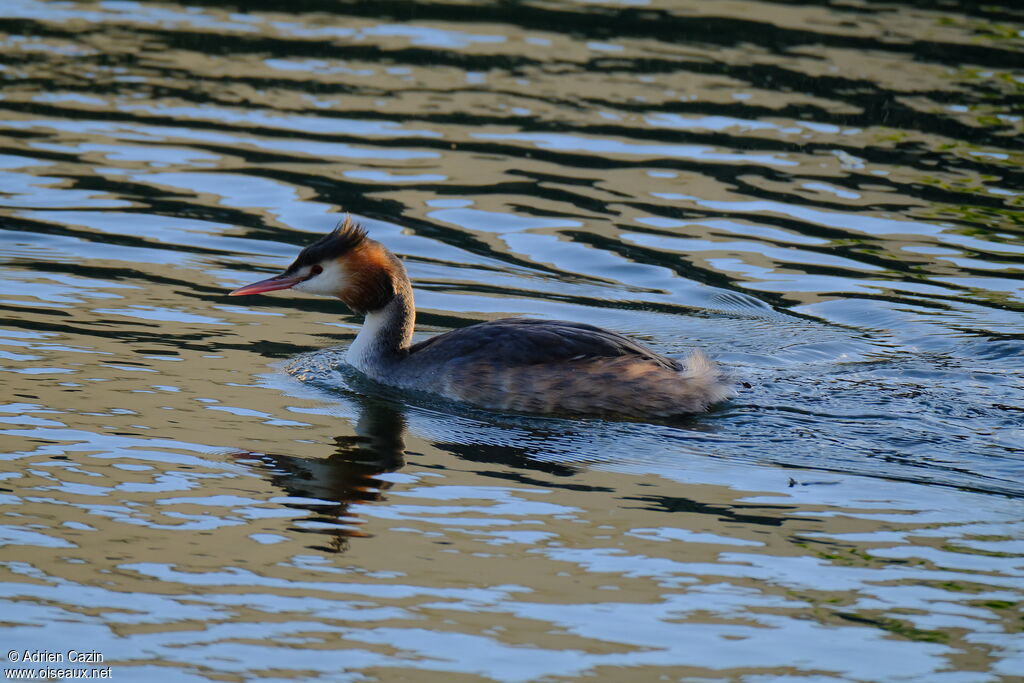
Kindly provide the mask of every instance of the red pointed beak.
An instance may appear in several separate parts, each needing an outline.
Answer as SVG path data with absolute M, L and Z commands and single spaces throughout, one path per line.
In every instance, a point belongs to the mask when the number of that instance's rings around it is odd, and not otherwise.
M 288 289 L 303 281 L 302 278 L 280 275 L 266 279 L 243 286 L 230 292 L 227 296 L 234 296 L 256 294 L 279 290 Z

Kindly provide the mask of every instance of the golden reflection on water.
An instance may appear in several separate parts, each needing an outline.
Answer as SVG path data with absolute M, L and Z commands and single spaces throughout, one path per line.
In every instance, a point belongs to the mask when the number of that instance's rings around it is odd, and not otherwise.
M 189 387 L 155 389 L 145 373 L 122 373 L 90 390 L 93 404 L 74 408 L 59 377 L 32 379 L 33 400 L 52 409 L 25 410 L 16 496 L 7 493 L 16 555 L 8 555 L 3 589 L 15 608 L 15 642 L 38 643 L 37 629 L 56 618 L 76 624 L 67 635 L 106 652 L 119 675 L 144 676 L 153 663 L 194 672 L 197 665 L 240 675 L 316 676 L 350 666 L 383 678 L 432 670 L 510 681 L 591 674 L 614 681 L 623 665 L 686 677 L 697 673 L 799 675 L 821 670 L 857 680 L 875 676 L 878 667 L 923 681 L 942 669 L 981 670 L 999 667 L 1008 643 L 998 635 L 1018 629 L 1019 517 L 1002 499 L 840 475 L 760 468 L 668 455 L 642 465 L 611 451 L 595 468 L 545 460 L 545 448 L 567 436 L 585 450 L 615 429 L 552 424 L 543 432 L 497 426 L 352 395 L 325 410 L 324 395 L 294 386 L 295 398 L 249 383 L 208 399 Z M 232 443 L 269 444 L 266 454 L 241 454 L 220 447 Z M 643 436 L 618 433 L 607 443 L 635 452 Z M 280 452 L 282 430 L 294 432 L 287 455 Z
M 470 17 L 442 3 L 378 6 L 313 2 L 286 12 L 277 7 L 9 0 L 0 9 L 0 280 L 0 462 L 0 588 L 4 642 L 16 650 L 100 650 L 117 680 L 462 680 L 901 681 L 979 683 L 1019 677 L 1022 581 L 1021 358 L 1019 75 L 1010 69 L 1022 43 L 1008 8 L 855 7 L 752 3 L 562 3 L 474 6 Z M 415 283 L 421 336 L 509 314 L 582 320 L 627 332 L 669 354 L 706 347 L 743 382 L 737 399 L 709 416 L 672 425 L 541 419 L 489 414 L 368 388 L 338 366 L 338 351 L 305 352 L 350 341 L 360 320 L 330 302 L 286 295 L 238 303 L 223 296 L 234 286 L 282 265 L 347 210 L 406 260 Z

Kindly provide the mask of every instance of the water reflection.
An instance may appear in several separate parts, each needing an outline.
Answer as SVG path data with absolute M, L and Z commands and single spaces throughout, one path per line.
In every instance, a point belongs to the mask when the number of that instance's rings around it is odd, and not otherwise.
M 364 522 L 353 508 L 353 504 L 365 504 L 381 500 L 392 484 L 378 475 L 401 469 L 405 464 L 404 417 L 399 409 L 380 401 L 369 400 L 364 403 L 353 434 L 334 437 L 334 451 L 325 458 L 317 459 L 269 453 L 235 453 L 234 457 L 240 462 L 252 462 L 268 475 L 271 483 L 284 490 L 289 499 L 287 506 L 312 511 L 313 517 L 296 522 L 294 530 L 327 535 L 328 542 L 311 545 L 311 549 L 332 552 L 343 552 L 348 549 L 349 538 L 367 536 L 359 528 Z
M 4 560 L 0 594 L 16 621 L 11 647 L 33 647 L 55 618 L 76 624 L 73 635 L 104 651 L 125 676 L 145 677 L 155 662 L 187 677 L 209 670 L 261 678 L 270 663 L 290 676 L 330 675 L 341 666 L 391 677 L 426 669 L 506 681 L 693 667 L 712 674 L 878 679 L 892 671 L 923 682 L 961 665 L 1000 671 L 1012 661 L 1013 606 L 1019 601 L 1021 507 L 996 497 L 933 487 L 748 465 L 685 450 L 642 425 L 529 419 L 499 422 L 391 402 L 344 390 L 327 393 L 276 371 L 229 402 L 195 395 L 193 387 L 157 386 L 147 372 L 120 384 L 120 391 L 149 387 L 161 394 L 135 394 L 138 410 L 149 395 L 171 409 L 160 435 L 205 433 L 207 442 L 293 435 L 290 455 L 231 454 L 150 434 L 104 436 L 65 429 L 69 413 L 27 404 L 2 407 L 15 421 L 4 434 L 47 442 L 14 455 L 20 465 L 0 502 L 19 519 L 4 526 L 4 542 L 19 553 Z M 96 422 L 126 433 L 140 418 L 136 410 L 93 411 Z M 187 425 L 175 430 L 173 416 L 188 414 Z M 332 356 L 308 356 L 306 368 Z
M 999 681 L 1019 675 L 1022 458 L 1021 146 L 1019 13 L 1007 4 L 552 2 L 542 4 L 360 3 L 162 3 L 0 2 L 0 384 L 0 545 L 0 592 L 8 647 L 34 650 L 54 642 L 103 651 L 118 680 L 578 679 Z M 632 335 L 668 355 L 706 347 L 748 387 L 714 414 L 681 425 L 529 419 L 420 402 L 354 385 L 323 348 L 347 346 L 361 321 L 328 301 L 299 298 L 229 301 L 224 292 L 280 267 L 348 211 L 406 261 L 416 288 L 421 336 L 512 314 L 585 321 Z

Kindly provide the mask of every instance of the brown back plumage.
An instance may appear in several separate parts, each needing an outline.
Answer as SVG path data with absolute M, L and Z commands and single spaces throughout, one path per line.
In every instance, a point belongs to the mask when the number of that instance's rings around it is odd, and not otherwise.
M 577 361 L 511 366 L 500 362 L 476 364 L 462 372 L 457 369 L 445 379 L 444 393 L 451 398 L 494 409 L 533 413 L 587 414 L 639 417 L 666 417 L 703 412 L 711 405 L 729 397 L 733 392 L 715 365 L 702 352 L 694 351 L 678 370 L 670 369 L 660 363 L 632 355 L 622 356 L 581 358 Z

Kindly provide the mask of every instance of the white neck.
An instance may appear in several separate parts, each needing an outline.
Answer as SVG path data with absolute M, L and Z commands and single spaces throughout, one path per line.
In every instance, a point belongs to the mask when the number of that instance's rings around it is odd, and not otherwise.
M 382 349 L 382 338 L 389 321 L 385 309 L 367 314 L 355 340 L 349 348 L 346 357 L 349 364 L 365 373 L 370 374 L 370 368 L 378 364 Z
M 346 359 L 349 364 L 371 377 L 381 378 L 390 366 L 401 360 L 411 340 L 415 316 L 410 288 L 406 284 L 392 300 L 382 309 L 367 313 L 359 333 L 347 352 Z

